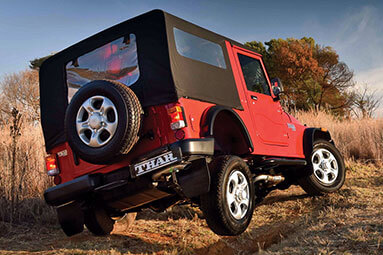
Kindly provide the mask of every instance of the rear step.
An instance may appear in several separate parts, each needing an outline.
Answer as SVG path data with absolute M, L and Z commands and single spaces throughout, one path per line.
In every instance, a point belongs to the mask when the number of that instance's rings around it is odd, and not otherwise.
M 257 168 L 266 169 L 282 166 L 305 166 L 307 165 L 307 161 L 302 159 L 292 159 L 274 158 L 269 158 L 262 161 L 258 164 Z

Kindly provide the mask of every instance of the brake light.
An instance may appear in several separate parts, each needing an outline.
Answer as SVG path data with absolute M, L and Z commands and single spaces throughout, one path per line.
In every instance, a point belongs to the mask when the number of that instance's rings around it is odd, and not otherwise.
M 50 176 L 54 176 L 59 174 L 60 173 L 59 169 L 57 165 L 56 158 L 54 155 L 49 155 L 45 158 L 47 173 Z
M 183 110 L 181 106 L 177 105 L 176 105 L 167 109 L 168 114 L 170 117 L 171 121 L 170 126 L 172 130 L 177 130 L 186 127 L 186 124 L 184 118 Z

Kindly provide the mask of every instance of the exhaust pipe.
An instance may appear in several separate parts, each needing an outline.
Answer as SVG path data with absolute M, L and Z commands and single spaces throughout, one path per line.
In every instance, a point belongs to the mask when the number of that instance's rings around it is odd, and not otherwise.
M 260 175 L 254 178 L 254 183 L 261 181 L 263 181 L 267 184 L 267 188 L 268 187 L 274 186 L 284 181 L 286 177 L 280 176 L 264 175 Z

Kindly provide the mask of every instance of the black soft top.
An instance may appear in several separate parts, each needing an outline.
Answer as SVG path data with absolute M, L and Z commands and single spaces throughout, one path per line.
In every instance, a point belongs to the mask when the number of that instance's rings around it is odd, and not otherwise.
M 40 90 L 41 118 L 47 152 L 55 146 L 66 141 L 64 130 L 64 117 L 68 102 L 68 88 L 66 82 L 66 67 L 67 63 L 88 52 L 98 48 L 114 40 L 132 33 L 136 35 L 138 59 L 140 74 L 139 79 L 130 87 L 137 95 L 143 107 L 169 103 L 177 101 L 180 97 L 186 97 L 238 109 L 242 108 L 236 87 L 225 44 L 225 40 L 243 47 L 243 45 L 217 34 L 190 23 L 186 21 L 160 10 L 154 10 L 116 25 L 79 42 L 47 59 L 40 68 Z M 174 39 L 173 28 L 175 28 L 218 44 L 222 47 L 226 65 L 226 69 L 181 56 L 177 51 Z

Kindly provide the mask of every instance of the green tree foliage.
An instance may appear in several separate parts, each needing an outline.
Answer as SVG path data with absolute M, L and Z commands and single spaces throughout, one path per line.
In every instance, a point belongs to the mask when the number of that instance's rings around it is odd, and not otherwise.
M 341 62 L 338 55 L 335 50 L 330 47 L 324 47 L 317 44 L 313 38 L 304 37 L 300 39 L 289 38 L 285 39 L 273 39 L 264 43 L 256 41 L 248 42 L 245 45 L 253 49 L 263 55 L 266 67 L 271 78 L 278 77 L 283 81 L 285 93 L 287 94 L 286 101 L 287 106 L 291 108 L 307 110 L 311 108 L 319 110 L 323 108 L 330 109 L 339 114 L 343 115 L 346 109 L 350 107 L 352 99 L 346 89 L 353 86 L 353 73 L 344 62 Z

